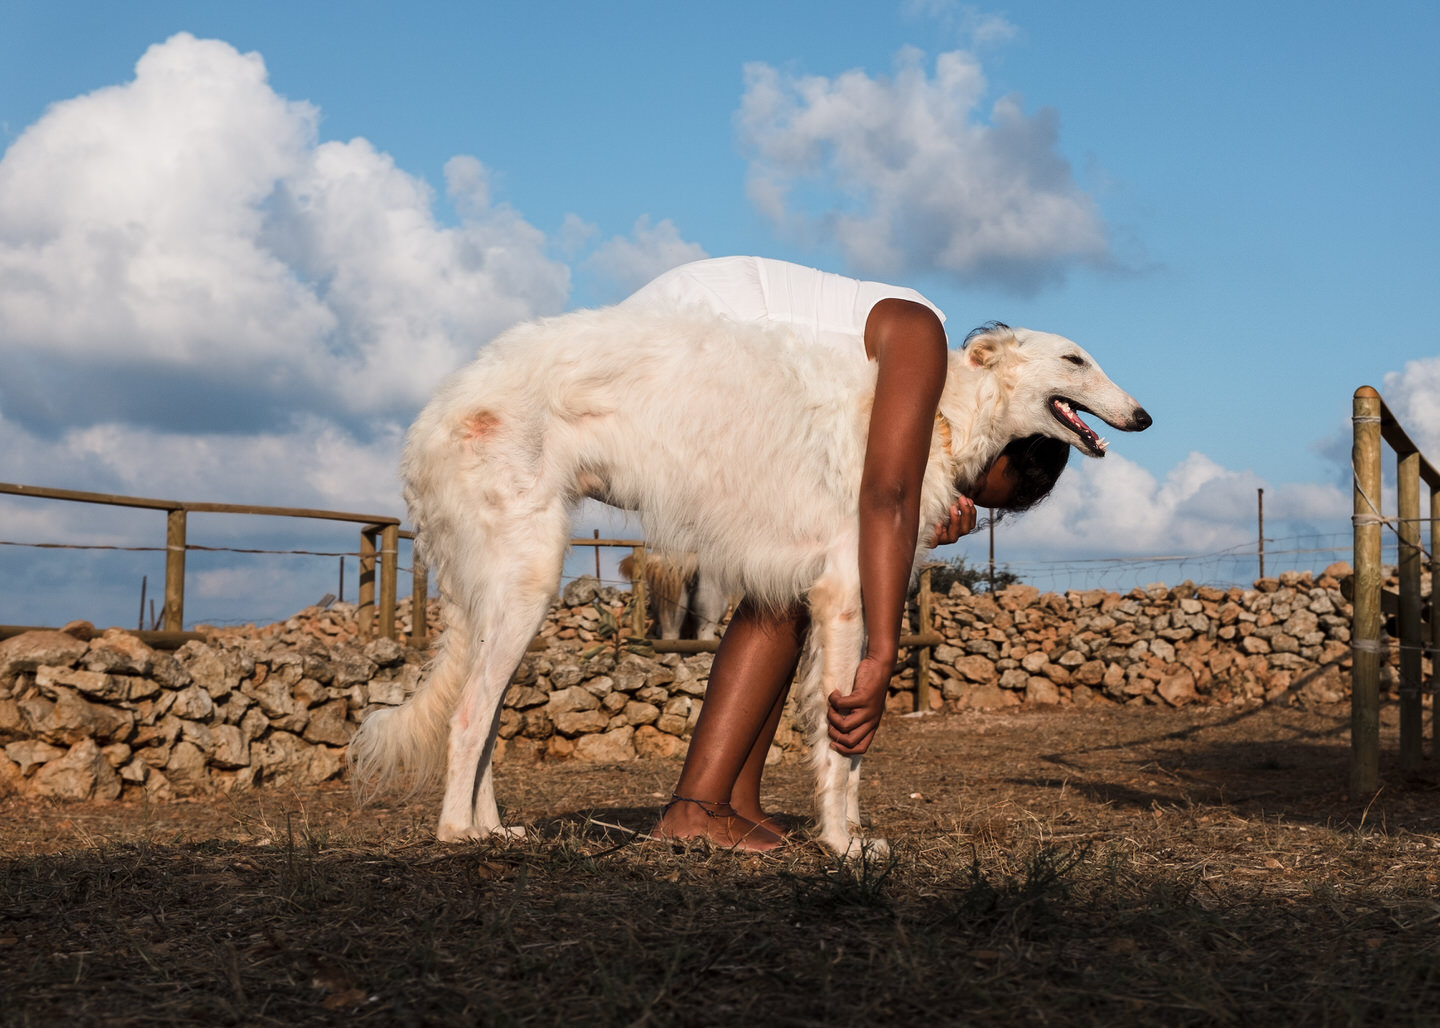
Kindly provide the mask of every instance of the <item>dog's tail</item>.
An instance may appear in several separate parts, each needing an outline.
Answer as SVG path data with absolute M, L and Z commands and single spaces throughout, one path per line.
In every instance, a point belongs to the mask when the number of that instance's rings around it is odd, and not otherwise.
M 366 718 L 350 742 L 347 755 L 353 785 L 362 803 L 380 793 L 398 789 L 408 796 L 441 779 L 445 770 L 450 721 L 462 690 L 469 661 L 467 631 L 457 620 L 461 613 L 448 604 L 445 614 L 447 627 L 440 644 L 440 651 L 415 693 L 400 706 L 375 711 Z

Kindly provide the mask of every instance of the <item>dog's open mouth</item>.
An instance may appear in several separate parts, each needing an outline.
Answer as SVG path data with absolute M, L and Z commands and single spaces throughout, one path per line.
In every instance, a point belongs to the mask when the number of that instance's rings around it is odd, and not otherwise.
M 1063 397 L 1052 397 L 1049 402 L 1050 409 L 1053 415 L 1079 438 L 1083 449 L 1092 456 L 1101 457 L 1105 455 L 1108 445 L 1106 441 L 1095 433 L 1080 417 L 1076 410 L 1092 413 L 1082 407 L 1075 405 Z

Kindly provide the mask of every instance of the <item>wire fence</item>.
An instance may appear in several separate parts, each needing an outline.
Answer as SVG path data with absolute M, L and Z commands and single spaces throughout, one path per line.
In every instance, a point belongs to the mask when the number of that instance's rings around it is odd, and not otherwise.
M 1119 593 L 1160 584 L 1172 586 L 1185 582 L 1222 588 L 1251 586 L 1260 575 L 1260 558 L 1255 541 L 1208 553 L 1146 556 L 1006 560 L 998 554 L 994 569 L 1048 593 L 1100 588 Z M 1316 573 L 1333 563 L 1352 559 L 1352 538 L 1349 532 L 1322 533 L 1265 538 L 1264 571 L 1270 578 L 1289 570 Z M 185 549 L 196 554 L 339 560 L 350 565 L 339 569 L 337 594 L 344 599 L 348 583 L 353 596 L 361 551 L 354 549 L 316 549 L 248 546 L 210 546 L 187 543 Z M 168 547 L 86 543 L 70 543 L 0 540 L 0 548 L 130 553 L 165 553 Z M 591 566 L 589 558 L 569 562 L 561 586 L 584 574 L 599 578 L 600 584 L 628 591 L 632 582 L 615 568 L 621 553 Z M 250 614 L 214 611 L 202 618 L 206 624 L 227 625 L 287 617 L 295 611 L 257 610 Z M 1383 560 L 1391 565 L 1397 561 L 1397 543 L 1392 535 L 1384 543 Z M 414 568 L 401 565 L 397 573 L 408 577 Z
M 1226 588 L 1233 586 L 1248 587 L 1261 576 L 1261 562 L 1254 542 L 1208 553 L 1076 559 L 996 561 L 996 568 L 1016 575 L 1020 581 L 1046 591 L 1101 588 L 1117 592 L 1158 584 L 1175 585 L 1188 581 L 1196 585 Z M 1265 539 L 1264 577 L 1274 577 L 1285 572 L 1319 572 L 1333 563 L 1352 560 L 1353 542 L 1348 531 L 1321 535 L 1311 534 Z M 1385 543 L 1386 563 L 1395 563 L 1397 550 L 1395 539 Z
M 1253 541 L 1225 549 L 1197 554 L 1079 558 L 996 560 L 996 568 L 1016 575 L 1024 583 L 1052 591 L 1072 589 L 1106 588 L 1117 591 L 1158 583 L 1175 584 L 1188 580 L 1198 585 L 1248 585 L 1261 576 L 1260 557 Z M 1350 561 L 1353 542 L 1347 531 L 1321 535 L 1311 534 L 1265 539 L 1264 574 L 1271 577 L 1287 571 L 1319 571 L 1336 561 Z M 199 545 L 187 542 L 185 551 L 198 553 L 340 558 L 363 556 L 356 549 L 326 550 Z M 166 546 L 66 543 L 0 540 L 0 547 L 37 549 L 139 553 L 165 553 Z M 564 575 L 566 582 L 590 573 L 604 584 L 628 588 L 631 579 L 605 568 L 597 577 L 587 570 Z M 1395 563 L 1398 542 L 1392 537 L 1383 544 L 1387 563 Z M 409 574 L 411 566 L 400 566 L 399 570 Z

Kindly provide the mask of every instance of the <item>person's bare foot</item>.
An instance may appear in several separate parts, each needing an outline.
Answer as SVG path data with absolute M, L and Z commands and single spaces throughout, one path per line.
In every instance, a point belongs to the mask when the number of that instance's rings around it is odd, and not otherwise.
M 732 799 L 731 806 L 740 816 L 754 823 L 782 840 L 788 836 L 790 830 L 761 808 L 758 803 L 737 802 Z
M 670 840 L 703 840 L 717 847 L 744 852 L 764 852 L 775 849 L 783 842 L 780 835 L 735 812 L 728 802 L 712 802 L 676 796 L 663 808 L 660 819 L 651 833 L 658 838 Z

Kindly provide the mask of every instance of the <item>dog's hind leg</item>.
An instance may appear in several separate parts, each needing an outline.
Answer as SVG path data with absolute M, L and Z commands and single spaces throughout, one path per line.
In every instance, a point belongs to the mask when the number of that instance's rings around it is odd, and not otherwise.
M 511 835 L 523 834 L 521 829 L 502 829 L 494 792 L 492 762 L 502 702 L 512 676 L 542 622 L 559 581 L 569 528 L 568 511 L 559 502 L 551 509 L 528 513 L 522 522 L 515 518 L 505 530 L 486 533 L 485 581 L 467 615 L 468 649 L 472 661 L 450 723 L 445 791 L 436 835 L 442 842 L 481 838 L 503 831 Z
M 811 758 L 816 774 L 817 821 L 821 841 L 838 854 L 852 857 L 888 854 L 888 844 L 882 839 L 866 839 L 860 835 L 860 815 L 858 797 L 861 757 L 841 755 L 830 746 L 827 715 L 828 697 L 833 692 L 850 693 L 864 643 L 858 585 L 827 574 L 810 590 L 809 600 L 812 622 L 801 701 L 809 707 Z

